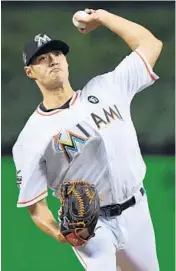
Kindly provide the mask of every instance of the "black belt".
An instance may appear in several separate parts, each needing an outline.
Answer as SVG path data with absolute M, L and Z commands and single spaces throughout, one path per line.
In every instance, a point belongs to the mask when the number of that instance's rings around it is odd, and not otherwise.
M 128 208 L 132 206 L 136 203 L 136 200 L 134 196 L 132 197 L 128 200 L 121 204 L 116 204 L 108 205 L 100 207 L 100 216 L 105 216 L 109 217 L 122 215 L 121 214 L 122 212 Z M 141 192 L 142 196 L 145 194 L 145 191 L 143 187 L 138 190 Z

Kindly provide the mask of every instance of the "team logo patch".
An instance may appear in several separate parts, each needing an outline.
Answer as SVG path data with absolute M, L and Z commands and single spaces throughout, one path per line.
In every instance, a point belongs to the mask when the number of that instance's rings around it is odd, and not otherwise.
M 54 146 L 56 151 L 58 152 L 62 152 L 66 155 L 65 156 L 69 163 L 72 161 L 75 153 L 79 153 L 80 152 L 82 148 L 81 146 L 86 144 L 84 143 L 86 143 L 88 139 L 81 136 L 70 131 L 61 132 L 57 135 L 54 136 Z
M 91 103 L 96 104 L 100 101 L 99 100 L 97 97 L 90 95 L 92 96 L 88 96 L 88 101 Z
M 37 46 L 39 47 L 48 42 L 51 41 L 51 38 L 49 37 L 45 34 L 44 33 L 42 37 L 42 34 L 39 34 L 35 36 L 34 41 L 37 42 Z
M 25 53 L 23 53 L 23 59 L 25 65 L 27 62 L 27 57 Z

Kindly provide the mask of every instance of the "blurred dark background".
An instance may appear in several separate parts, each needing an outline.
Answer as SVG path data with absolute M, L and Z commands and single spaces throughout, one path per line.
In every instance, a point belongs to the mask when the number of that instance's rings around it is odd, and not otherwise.
M 40 102 L 41 96 L 39 91 L 34 82 L 26 77 L 23 69 L 22 54 L 24 44 L 35 35 L 42 32 L 45 32 L 59 38 L 63 39 L 69 43 L 71 49 L 68 59 L 70 66 L 70 77 L 72 85 L 75 90 L 82 88 L 89 79 L 96 75 L 112 70 L 130 51 L 128 47 L 123 41 L 110 31 L 104 28 L 100 28 L 87 35 L 83 35 L 79 33 L 72 23 L 72 16 L 77 10 L 81 10 L 87 7 L 98 8 L 102 8 L 139 23 L 151 30 L 158 38 L 162 40 L 164 45 L 162 54 L 154 70 L 161 78 L 151 87 L 136 96 L 132 104 L 132 114 L 143 154 L 173 154 L 175 138 L 174 133 L 174 88 L 175 84 L 174 80 L 175 40 L 175 33 L 174 24 L 175 15 L 174 2 L 61 2 L 16 2 L 2 2 L 2 34 L 1 38 L 2 62 L 2 136 L 1 140 L 2 144 L 2 154 L 10 154 L 12 146 L 25 123 Z

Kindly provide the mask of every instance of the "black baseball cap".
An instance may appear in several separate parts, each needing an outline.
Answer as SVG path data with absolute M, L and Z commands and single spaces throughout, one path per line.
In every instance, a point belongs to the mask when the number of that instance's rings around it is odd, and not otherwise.
M 33 39 L 29 41 L 25 47 L 23 54 L 23 61 L 25 66 L 26 66 L 30 65 L 33 59 L 37 56 L 43 53 L 49 52 L 51 50 L 58 50 L 62 51 L 65 56 L 69 51 L 69 46 L 64 42 L 63 41 L 52 38 L 46 34 L 44 33 L 43 33 L 35 36 Z

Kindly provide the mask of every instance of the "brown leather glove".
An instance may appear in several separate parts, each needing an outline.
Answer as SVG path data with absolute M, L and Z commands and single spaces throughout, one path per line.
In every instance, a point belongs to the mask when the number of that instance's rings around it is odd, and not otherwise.
M 61 199 L 61 204 L 59 220 L 61 221 L 59 226 L 61 235 L 62 242 L 64 242 L 63 236 L 72 246 L 81 246 L 87 242 L 91 238 L 95 235 L 94 230 L 98 220 L 99 216 L 100 206 L 100 202 L 97 191 L 96 192 L 95 186 L 85 181 L 75 181 L 71 182 L 68 182 L 61 185 L 59 191 Z

